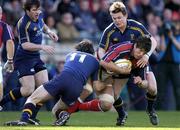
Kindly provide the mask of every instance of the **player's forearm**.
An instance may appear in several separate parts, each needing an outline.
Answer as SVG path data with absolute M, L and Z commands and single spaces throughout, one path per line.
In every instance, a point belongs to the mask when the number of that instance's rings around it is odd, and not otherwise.
M 14 44 L 13 40 L 8 40 L 6 44 L 7 55 L 7 59 L 10 60 L 12 60 L 14 56 Z
M 98 51 L 98 55 L 99 57 L 98 58 L 102 59 L 105 54 L 105 50 L 103 48 L 99 48 Z
M 153 38 L 155 37 L 151 37 L 151 42 L 152 46 L 151 44 L 151 50 L 147 53 L 149 57 L 151 55 L 156 48 L 157 46 L 157 41 Z
M 24 50 L 33 51 L 37 51 L 42 50 L 42 45 L 38 44 L 31 43 L 29 42 L 25 42 L 27 43 L 23 43 L 22 46 Z
M 45 24 L 43 28 L 44 33 L 49 34 L 50 30 L 48 26 Z
M 102 60 L 100 62 L 101 67 L 102 65 L 103 67 L 104 68 L 109 71 L 119 74 L 123 73 L 122 72 L 121 69 L 112 62 L 106 62 Z

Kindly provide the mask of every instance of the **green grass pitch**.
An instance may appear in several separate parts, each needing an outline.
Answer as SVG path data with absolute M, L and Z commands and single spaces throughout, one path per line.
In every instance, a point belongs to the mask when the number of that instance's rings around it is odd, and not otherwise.
M 120 128 L 120 127 L 115 126 L 116 118 L 117 116 L 115 112 L 79 112 L 71 115 L 71 117 L 67 124 L 67 126 L 60 127 L 56 127 L 51 125 L 54 121 L 55 118 L 52 116 L 51 112 L 47 112 L 43 111 L 45 112 L 40 112 L 38 116 L 38 119 L 40 119 L 42 125 L 40 126 L 36 126 L 16 127 L 7 127 L 3 126 L 3 122 L 10 121 L 19 119 L 21 113 L 19 112 L 0 112 L 0 130 L 180 130 L 180 112 L 161 112 L 163 111 L 158 112 L 158 113 L 160 120 L 160 124 L 157 126 L 152 126 L 149 121 L 149 119 L 147 115 L 144 111 L 132 111 L 128 112 L 128 117 L 126 125 Z

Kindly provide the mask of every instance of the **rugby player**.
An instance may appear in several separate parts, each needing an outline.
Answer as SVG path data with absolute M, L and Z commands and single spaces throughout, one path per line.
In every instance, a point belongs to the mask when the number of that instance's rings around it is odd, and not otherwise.
M 3 13 L 1 6 L 0 7 L 0 46 L 1 48 L 3 42 L 5 47 L 6 45 L 7 55 L 7 61 L 4 66 L 4 67 L 7 71 L 8 72 L 13 72 L 14 68 L 13 64 L 14 50 L 14 42 L 13 40 L 14 38 L 12 34 L 12 31 L 9 25 L 6 23 L 2 21 L 1 22 L 2 17 L 2 13 Z M 3 80 L 2 69 L 3 69 L 1 65 L 1 60 L 0 63 L 0 101 L 2 100 L 3 94 Z M 0 105 L 0 109 L 1 111 L 1 107 Z
M 0 103 L 1 106 L 10 101 L 14 101 L 22 97 L 27 97 L 31 95 L 35 89 L 37 87 L 48 81 L 48 75 L 47 70 L 44 63 L 40 58 L 40 50 L 44 51 L 49 54 L 53 54 L 54 52 L 54 47 L 49 45 L 42 45 L 42 34 L 43 32 L 47 34 L 55 43 L 58 39 L 57 35 L 51 31 L 50 30 L 43 20 L 43 14 L 41 13 L 40 6 L 40 0 L 26 0 L 25 4 L 24 2 L 24 7 L 25 15 L 18 21 L 17 26 L 19 38 L 19 43 L 20 41 L 15 57 L 14 62 L 15 70 L 17 71 L 20 83 L 21 83 L 21 87 L 20 88 L 16 88 L 12 90 L 6 95 L 5 96 Z M 38 104 L 37 106 L 36 104 L 37 110 L 41 107 L 41 104 Z M 35 118 L 36 115 L 32 115 L 31 119 L 32 118 Z
M 90 82 L 93 82 L 93 85 L 96 85 L 98 81 L 98 77 L 99 63 L 98 61 L 93 54 L 94 54 L 94 49 L 92 43 L 88 40 L 83 40 L 77 45 L 76 46 L 76 51 L 72 52 L 68 54 L 65 61 L 64 68 L 61 73 L 51 80 L 37 88 L 33 93 L 27 100 L 24 106 L 23 112 L 20 121 L 17 121 L 7 122 L 6 125 L 27 125 L 30 118 L 33 114 L 35 111 L 36 106 L 38 103 L 42 103 L 54 97 L 61 96 L 61 100 L 68 106 L 72 104 L 75 100 L 76 101 L 83 89 L 84 84 L 85 85 L 89 78 L 91 78 Z M 67 119 L 70 116 L 66 116 Z
M 113 21 L 104 31 L 100 41 L 99 46 L 98 53 L 99 59 L 102 59 L 107 51 L 109 50 L 111 46 L 121 43 L 123 46 L 123 43 L 132 42 L 140 36 L 149 35 L 150 37 L 151 43 L 152 45 L 150 51 L 145 54 L 138 60 L 137 64 L 140 68 L 145 66 L 148 62 L 150 56 L 155 49 L 157 45 L 157 43 L 153 36 L 152 36 L 142 24 L 136 21 L 131 19 L 127 19 L 128 15 L 127 10 L 125 6 L 122 2 L 116 1 L 118 2 L 112 2 L 114 3 L 110 6 L 109 11 Z M 115 94 L 115 98 L 114 107 L 118 113 L 119 116 L 116 125 L 122 125 L 126 122 L 123 120 L 127 117 L 126 113 L 123 108 L 123 102 L 120 96 L 119 97 L 119 92 L 121 88 L 121 84 L 123 84 L 127 82 L 127 81 L 122 82 L 122 80 L 118 78 L 115 78 L 114 85 Z M 158 119 L 154 111 L 147 110 L 148 113 L 151 120 L 151 123 L 154 125 L 158 124 Z M 146 98 L 148 102 L 149 104 L 152 100 L 152 96 L 154 101 L 156 99 L 156 95 L 152 95 L 148 93 L 147 92 Z
M 107 51 L 105 55 L 100 62 L 100 64 L 103 68 L 101 66 L 100 73 L 100 82 L 104 82 L 104 86 L 100 85 L 93 86 L 96 91 L 98 98 L 88 102 L 82 103 L 82 102 L 78 97 L 78 101 L 76 101 L 75 105 L 69 107 L 67 110 L 66 116 L 62 116 L 62 106 L 64 106 L 62 102 L 59 102 L 59 105 L 55 107 L 54 114 L 55 112 L 57 118 L 60 117 L 56 114 L 59 112 L 61 118 L 57 121 L 59 121 L 57 125 L 65 125 L 66 122 L 64 118 L 68 115 L 79 110 L 103 111 L 105 111 L 103 112 L 110 110 L 114 102 L 114 93 L 116 97 L 119 94 L 126 83 L 128 78 L 133 77 L 134 79 L 134 83 L 138 85 L 141 88 L 145 89 L 149 95 L 149 98 L 151 95 L 151 101 L 148 102 L 147 110 L 149 111 L 153 111 L 153 118 L 150 118 L 151 122 L 156 123 L 157 115 L 155 112 L 154 107 L 154 98 L 157 94 L 157 88 L 156 81 L 154 75 L 152 71 L 148 69 L 150 67 L 148 66 L 142 68 L 138 67 L 136 63 L 137 63 L 140 58 L 150 50 L 151 46 L 151 41 L 149 36 L 143 36 L 136 39 L 135 44 L 131 43 L 124 43 L 123 45 L 120 43 L 113 46 L 111 48 L 109 51 Z M 117 59 L 129 59 L 132 63 L 132 71 L 131 68 L 123 68 L 123 66 L 120 70 L 114 63 Z M 120 89 L 118 90 L 113 88 L 114 82 L 114 77 L 121 79 Z M 122 124 L 120 125 L 124 125 L 127 114 L 126 117 L 117 120 L 121 120 Z M 112 72 L 114 73 L 109 74 L 108 75 L 107 70 Z M 59 107 L 61 109 L 56 109 Z

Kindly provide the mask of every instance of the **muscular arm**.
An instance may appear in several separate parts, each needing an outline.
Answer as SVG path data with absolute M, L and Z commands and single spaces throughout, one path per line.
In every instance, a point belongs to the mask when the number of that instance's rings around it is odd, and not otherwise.
M 59 41 L 58 40 L 58 37 L 54 32 L 53 33 L 45 23 L 43 29 L 46 34 L 48 34 L 51 39 L 55 42 Z
M 100 59 L 102 59 L 105 54 L 105 50 L 103 48 L 99 48 L 98 51 L 99 60 Z
M 13 39 L 12 41 L 11 39 L 7 41 L 6 44 L 7 55 L 7 59 L 8 59 L 12 60 L 14 56 L 14 44 Z
M 151 37 L 151 42 L 152 44 L 151 49 L 147 54 L 150 56 L 156 48 L 157 46 L 157 42 L 154 37 Z
M 117 74 L 129 74 L 131 70 L 131 68 L 121 67 L 122 68 L 119 67 L 111 61 L 110 62 L 106 62 L 102 60 L 100 62 L 101 67 L 102 66 L 107 70 Z
M 22 48 L 25 50 L 32 51 L 38 51 L 43 49 L 43 46 L 39 44 L 29 43 L 31 42 L 26 42 L 22 44 Z
M 49 27 L 45 24 L 44 25 L 43 29 L 44 33 L 48 34 L 50 31 Z

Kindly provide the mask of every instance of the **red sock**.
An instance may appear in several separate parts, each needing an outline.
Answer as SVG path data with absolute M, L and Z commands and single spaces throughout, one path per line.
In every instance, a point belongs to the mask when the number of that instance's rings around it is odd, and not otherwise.
M 94 99 L 94 100 L 80 104 L 79 106 L 79 110 L 83 110 L 96 111 L 101 111 L 100 105 L 100 101 L 98 99 Z
M 69 106 L 69 109 L 68 107 L 67 112 L 69 112 L 71 114 L 78 111 L 79 106 L 81 103 L 77 100 L 73 105 Z

